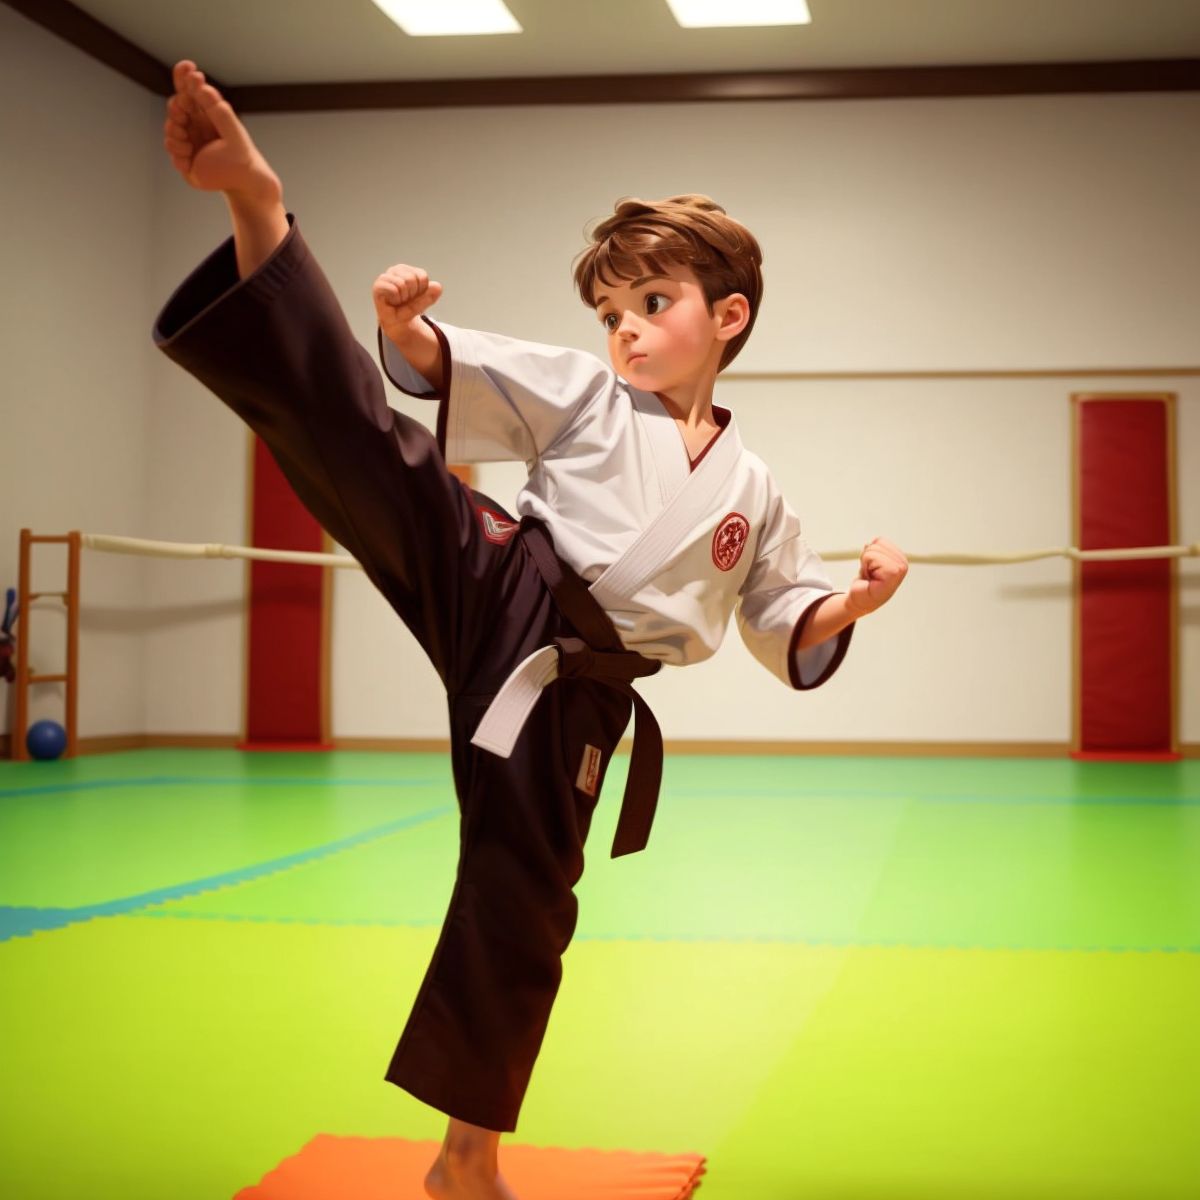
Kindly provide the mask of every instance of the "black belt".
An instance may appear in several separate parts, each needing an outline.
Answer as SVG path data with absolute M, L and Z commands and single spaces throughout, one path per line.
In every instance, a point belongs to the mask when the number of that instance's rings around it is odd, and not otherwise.
M 661 729 L 646 701 L 632 688 L 632 680 L 657 673 L 661 663 L 624 648 L 613 624 L 581 578 L 557 556 L 550 534 L 542 521 L 526 515 L 520 522 L 521 536 L 558 609 L 582 637 L 560 637 L 553 639 L 559 653 L 559 678 L 591 678 L 630 696 L 634 705 L 635 727 L 629 771 L 612 850 L 612 858 L 642 850 L 646 846 L 655 814 L 662 775 L 663 755 Z

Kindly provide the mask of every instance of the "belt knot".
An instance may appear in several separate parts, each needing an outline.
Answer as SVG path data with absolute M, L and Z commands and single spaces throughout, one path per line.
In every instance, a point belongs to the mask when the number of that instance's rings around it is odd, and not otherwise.
M 582 639 L 574 637 L 555 637 L 554 643 L 558 651 L 558 674 L 560 678 L 589 678 L 606 681 L 630 682 L 635 679 L 652 675 L 662 667 L 660 662 L 646 658 L 634 651 L 596 651 Z
M 558 651 L 558 674 L 560 678 L 576 678 L 595 675 L 596 665 L 596 654 L 582 639 L 573 637 L 555 637 L 554 643 Z

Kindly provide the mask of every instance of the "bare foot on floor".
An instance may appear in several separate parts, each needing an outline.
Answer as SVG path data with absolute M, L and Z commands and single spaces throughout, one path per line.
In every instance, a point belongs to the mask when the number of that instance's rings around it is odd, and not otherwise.
M 443 1151 L 431 1167 L 424 1181 L 425 1192 L 434 1200 L 519 1200 L 496 1170 L 489 1169 L 485 1164 L 454 1162 Z

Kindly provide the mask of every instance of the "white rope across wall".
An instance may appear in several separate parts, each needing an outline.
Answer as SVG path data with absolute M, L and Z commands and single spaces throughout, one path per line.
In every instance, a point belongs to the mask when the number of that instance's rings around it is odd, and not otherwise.
M 909 562 L 930 565 L 956 565 L 960 566 L 1005 565 L 1055 558 L 1084 562 L 1200 557 L 1200 542 L 1187 545 L 1084 550 L 1073 547 L 1063 547 L 1005 554 L 974 554 L 956 553 L 926 554 L 906 553 Z M 847 551 L 821 552 L 820 557 L 828 561 L 857 560 L 862 551 Z
M 208 543 L 182 543 L 150 540 L 111 535 L 82 533 L 80 537 L 83 547 L 104 552 L 168 558 L 219 558 L 282 562 L 343 568 L 361 569 L 361 565 L 348 555 L 282 550 Z
M 84 533 L 81 537 L 82 546 L 96 551 L 170 558 L 218 558 L 284 562 L 340 568 L 361 569 L 360 564 L 349 555 L 279 550 L 208 543 L 183 543 Z M 906 556 L 912 564 L 969 566 L 1013 564 L 1055 558 L 1084 562 L 1200 557 L 1200 542 L 1184 545 L 1094 550 L 1083 550 L 1073 547 L 1062 547 L 1005 554 L 976 554 L 954 553 L 928 554 L 911 553 Z M 825 552 L 818 552 L 825 561 L 858 561 L 861 549 Z

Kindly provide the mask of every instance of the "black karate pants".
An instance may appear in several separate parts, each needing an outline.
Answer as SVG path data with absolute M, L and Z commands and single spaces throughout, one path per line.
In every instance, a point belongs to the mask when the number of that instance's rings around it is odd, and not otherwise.
M 481 716 L 515 664 L 557 636 L 580 636 L 556 607 L 519 534 L 499 543 L 488 538 L 473 493 L 448 472 L 434 438 L 423 426 L 386 405 L 379 369 L 352 335 L 330 287 L 294 225 L 285 242 L 256 273 L 239 282 L 231 240 L 216 251 L 177 289 L 156 322 L 155 337 L 162 350 L 212 390 L 265 440 L 299 497 L 333 537 L 353 555 L 423 647 L 445 684 L 449 703 L 453 774 L 460 811 L 460 853 L 454 890 L 436 949 L 385 1078 L 449 1116 L 493 1130 L 513 1131 L 560 981 L 561 959 L 576 926 L 577 904 L 573 889 L 584 868 L 584 845 L 597 798 L 575 786 L 588 746 L 600 751 L 599 791 L 605 769 L 630 716 L 630 697 L 590 679 L 557 680 L 544 691 L 508 760 L 469 745 Z

